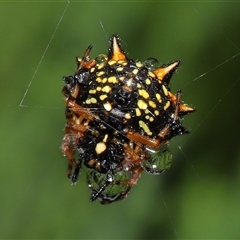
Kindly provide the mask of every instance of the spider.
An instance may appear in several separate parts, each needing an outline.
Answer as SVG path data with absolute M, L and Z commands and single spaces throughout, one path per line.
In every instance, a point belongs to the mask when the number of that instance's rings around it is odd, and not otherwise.
M 68 161 L 68 176 L 73 184 L 76 183 L 83 163 L 90 170 L 88 174 L 88 185 L 91 190 L 91 201 L 98 199 L 102 204 L 114 202 L 126 198 L 132 186 L 136 185 L 142 171 L 154 174 L 159 174 L 169 168 L 170 156 L 167 145 L 172 137 L 189 133 L 182 125 L 181 121 L 183 116 L 196 110 L 190 106 L 181 102 L 181 89 L 175 94 L 171 93 L 169 86 L 170 79 L 181 61 L 175 61 L 169 64 L 160 66 L 156 58 L 149 58 L 144 62 L 136 61 L 127 57 L 121 45 L 120 38 L 114 34 L 110 39 L 110 44 L 108 55 L 100 54 L 94 60 L 89 57 L 92 46 L 87 48 L 82 58 L 77 58 L 77 69 L 74 75 L 68 76 L 63 78 L 65 85 L 62 91 L 66 104 L 65 114 L 67 121 L 65 132 L 61 148 Z M 168 164 L 162 163 L 167 159 Z

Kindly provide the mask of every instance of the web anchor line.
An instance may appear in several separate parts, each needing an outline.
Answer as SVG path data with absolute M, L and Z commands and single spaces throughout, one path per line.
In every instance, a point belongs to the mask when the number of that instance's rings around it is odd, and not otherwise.
M 64 16 L 69 5 L 70 1 L 67 1 L 67 4 L 63 11 L 63 12 L 60 17 L 60 18 L 52 35 L 50 38 L 50 39 L 42 55 L 40 60 L 32 77 L 22 98 L 19 104 L 19 107 L 28 107 L 25 105 L 23 105 L 23 102 L 28 92 L 35 77 L 42 62 L 51 43 L 62 20 Z

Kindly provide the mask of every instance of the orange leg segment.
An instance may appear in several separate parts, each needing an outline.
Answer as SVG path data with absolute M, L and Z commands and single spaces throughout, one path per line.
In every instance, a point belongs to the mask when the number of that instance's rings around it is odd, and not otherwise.
M 89 128 L 89 124 L 94 118 L 89 112 L 79 105 L 73 101 L 71 100 L 67 100 L 67 105 L 69 108 L 71 112 L 71 114 L 66 115 L 66 116 L 68 120 L 67 125 L 65 128 L 65 133 L 61 147 L 62 152 L 65 154 L 68 160 L 68 177 L 71 179 L 72 183 L 75 183 L 79 174 L 81 166 L 81 162 L 77 162 L 74 158 L 74 154 L 76 150 L 76 146 L 81 138 L 82 138 Z

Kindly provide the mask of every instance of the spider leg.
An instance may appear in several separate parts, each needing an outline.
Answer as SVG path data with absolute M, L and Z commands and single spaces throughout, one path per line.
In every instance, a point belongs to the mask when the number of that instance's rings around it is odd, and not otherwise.
M 159 147 L 160 143 L 161 143 L 159 139 L 150 138 L 150 137 L 143 135 L 140 134 L 136 132 L 127 132 L 126 135 L 127 138 L 135 142 L 145 145 L 152 147 L 156 147 L 155 148 Z
M 73 168 L 78 166 L 76 165 L 78 165 L 74 158 L 74 151 L 75 153 L 74 146 L 74 142 L 72 136 L 71 129 L 72 128 L 67 125 L 65 128 L 65 133 L 61 147 L 61 149 L 64 155 L 66 155 L 66 156 L 68 160 L 68 178 L 70 178 L 71 180 Z
M 76 60 L 78 66 L 77 67 L 76 73 L 78 73 L 80 69 L 85 67 L 85 68 L 89 69 L 96 64 L 95 60 L 91 60 L 89 56 L 90 52 L 92 48 L 91 44 L 86 50 L 82 58 L 82 59 L 77 57 Z
M 106 181 L 105 182 L 98 190 L 92 191 L 90 201 L 93 201 L 97 199 L 107 187 L 108 186 L 110 186 L 108 185 L 114 181 L 114 179 L 113 174 L 109 172 L 110 173 L 107 173 Z
M 73 112 L 77 114 L 82 117 L 82 121 L 83 119 L 88 120 L 86 121 L 88 122 L 83 125 L 88 125 L 89 122 L 94 120 L 94 117 L 92 113 L 75 102 L 75 101 L 68 99 L 67 101 L 67 105 L 70 109 Z
M 93 120 L 93 116 L 79 105 L 72 100 L 67 100 L 67 103 L 66 116 L 68 120 L 67 124 L 65 128 L 65 133 L 62 144 L 61 149 L 64 154 L 68 159 L 68 176 L 71 180 L 72 184 L 76 183 L 78 176 L 80 172 L 82 161 L 78 160 L 77 162 L 74 158 L 74 155 L 79 139 L 83 137 L 85 133 L 89 128 L 88 123 Z
M 127 185 L 130 187 L 131 187 L 137 184 L 138 179 L 140 178 L 141 174 L 144 169 L 143 168 L 140 164 L 135 164 L 137 165 L 133 165 L 129 171 L 131 172 L 131 178 L 129 180 L 125 181 L 119 181 L 118 184 L 122 184 Z
M 170 96 L 173 100 L 174 98 L 175 106 L 175 110 L 173 114 L 172 112 L 172 120 L 160 131 L 158 135 L 163 142 L 169 140 L 169 133 L 171 133 L 171 134 L 170 138 L 174 137 L 173 136 L 185 134 L 190 132 L 182 126 L 181 125 L 179 121 L 180 117 L 179 118 L 179 113 L 184 115 L 195 110 L 195 109 L 183 104 L 181 104 L 181 90 L 179 89 L 175 97 L 171 96 Z
M 105 183 L 97 190 L 93 190 L 91 194 L 90 201 L 95 201 L 93 200 L 99 199 L 100 203 L 103 204 L 108 204 L 116 201 L 121 200 L 127 197 L 128 192 L 130 191 L 131 187 L 127 182 L 114 181 L 112 173 L 108 173 L 107 176 Z M 117 185 L 121 184 L 128 185 L 127 188 L 127 189 L 118 193 L 114 195 L 108 195 L 104 193 L 104 191 L 110 184 L 115 184 Z
M 72 184 L 75 184 L 77 182 L 78 176 L 79 176 L 82 165 L 82 161 L 78 160 L 78 163 L 77 161 L 75 167 L 74 171 L 69 178 L 71 179 Z
M 123 161 L 122 164 L 123 169 L 127 169 L 130 167 L 137 165 L 145 159 L 146 155 L 144 150 L 141 144 L 140 144 L 136 141 L 130 141 L 129 143 L 124 145 L 124 148 L 125 156 Z M 137 136 L 137 133 L 136 134 Z
M 132 186 L 136 185 L 139 178 L 143 169 L 140 165 L 135 165 L 137 166 L 133 166 L 130 171 L 132 175 L 130 179 L 126 181 L 118 181 L 108 182 L 107 186 L 105 183 L 102 187 L 100 187 L 98 191 L 93 192 L 91 197 L 91 201 L 95 200 L 97 198 L 98 198 L 101 204 L 108 204 L 117 201 L 125 199 L 128 195 L 129 191 L 130 191 Z M 103 192 L 109 184 L 123 185 L 127 185 L 127 188 L 123 191 L 111 196 L 103 193 Z M 93 196 L 94 197 L 96 198 L 93 199 Z
M 121 192 L 115 195 L 111 196 L 109 196 L 102 194 L 98 197 L 100 201 L 101 204 L 107 204 L 118 201 L 118 200 L 122 200 L 126 198 L 131 188 L 129 185 L 128 188 L 123 192 Z

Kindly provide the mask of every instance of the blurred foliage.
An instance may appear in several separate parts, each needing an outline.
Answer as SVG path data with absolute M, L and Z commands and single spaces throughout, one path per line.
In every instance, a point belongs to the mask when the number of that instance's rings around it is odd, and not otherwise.
M 240 197 L 239 102 L 239 89 L 240 31 L 240 2 L 116 1 L 45 1 L 0 1 L 1 33 L 1 78 L 0 82 L 1 100 L 0 110 L 1 144 L 1 186 L 0 209 L 1 215 L 0 238 L 12 239 L 16 238 L 107 239 L 117 239 L 216 238 L 239 238 L 240 209 L 239 205 Z M 182 64 L 172 81 L 173 93 L 181 87 L 184 101 L 196 107 L 197 112 L 185 117 L 183 124 L 191 130 L 191 134 L 173 140 L 170 145 L 174 159 L 170 170 L 159 176 L 152 176 L 144 173 L 138 183 L 132 190 L 127 200 L 102 207 L 98 202 L 88 203 L 89 194 L 86 184 L 85 170 L 83 170 L 79 183 L 75 186 L 71 186 L 66 176 L 67 163 L 59 148 L 63 134 L 63 128 L 65 123 L 64 110 L 64 103 L 61 96 L 62 76 L 73 74 L 75 67 L 75 55 L 81 55 L 89 44 L 93 45 L 92 57 L 107 51 L 108 45 L 107 38 L 113 33 L 117 33 L 122 37 L 124 47 L 131 58 L 143 60 L 149 57 L 154 57 L 165 63 L 178 59 L 182 59 Z M 25 107 L 18 106 L 22 102 Z M 27 93 L 23 100 L 26 89 Z

